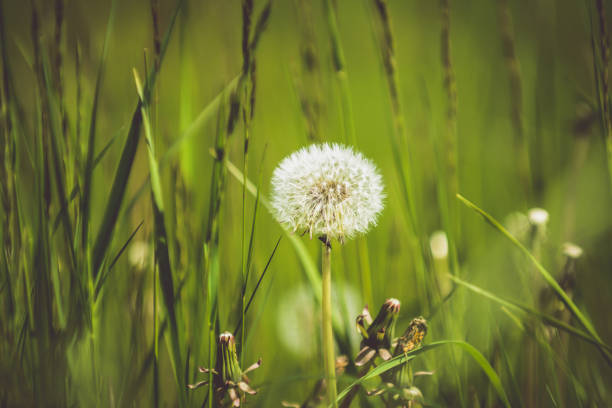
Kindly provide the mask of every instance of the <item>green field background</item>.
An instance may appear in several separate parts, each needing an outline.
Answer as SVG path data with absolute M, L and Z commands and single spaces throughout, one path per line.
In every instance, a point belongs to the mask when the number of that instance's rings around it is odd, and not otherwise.
M 179 362 L 175 358 L 170 330 L 161 334 L 155 358 L 154 333 L 169 315 L 165 298 L 154 277 L 155 217 L 149 179 L 151 169 L 144 131 L 140 131 L 137 154 L 129 173 L 116 173 L 139 97 L 132 69 L 144 80 L 155 68 L 154 26 L 150 1 L 117 1 L 109 29 L 110 1 L 1 1 L 2 5 L 2 224 L 3 254 L 0 277 L 0 406 L 202 406 L 208 389 L 186 391 L 186 385 L 204 378 L 197 366 L 209 367 L 210 336 L 238 327 L 242 306 L 243 265 L 251 237 L 253 250 L 245 297 L 249 299 L 280 237 L 280 242 L 246 315 L 245 338 L 238 340 L 243 368 L 262 357 L 262 367 L 248 375 L 258 395 L 247 398 L 246 406 L 277 407 L 283 401 L 303 403 L 322 374 L 319 310 L 312 282 L 292 240 L 261 203 L 269 198 L 271 173 L 284 156 L 317 141 L 351 144 L 379 167 L 385 186 L 385 209 L 367 236 L 333 246 L 332 270 L 336 315 L 349 346 L 338 350 L 354 358 L 360 347 L 354 320 L 366 303 L 374 314 L 387 297 L 402 301 L 396 333 L 401 334 L 413 317 L 424 316 L 430 324 L 425 342 L 462 339 L 477 348 L 496 371 L 512 406 L 565 407 L 604 407 L 612 397 L 612 369 L 595 345 L 556 329 L 530 314 L 507 308 L 460 285 L 443 302 L 439 287 L 449 272 L 497 296 L 564 319 L 582 330 L 579 320 L 571 318 L 529 260 L 498 231 L 453 196 L 458 192 L 504 225 L 509 214 L 540 206 L 550 213 L 546 230 L 535 239 L 526 232 L 522 241 L 554 278 L 561 279 L 566 261 L 562 244 L 572 242 L 585 251 L 575 263 L 571 297 L 605 342 L 612 342 L 610 290 L 612 286 L 612 195 L 602 110 L 600 9 L 594 1 L 505 1 L 469 0 L 449 2 L 450 66 L 443 64 L 443 1 L 391 0 L 387 2 L 395 53 L 394 59 L 405 134 L 397 135 L 383 60 L 380 18 L 373 0 L 332 0 L 345 63 L 346 95 L 334 69 L 328 19 L 323 1 L 275 0 L 254 54 L 255 74 L 246 78 L 247 88 L 254 91 L 253 117 L 246 125 L 241 112 L 232 133 L 224 135 L 234 84 L 243 67 L 241 2 L 182 0 L 150 99 L 150 121 L 160 177 L 177 319 Z M 434 374 L 415 378 L 428 406 L 504 406 L 479 365 L 460 349 L 449 346 L 425 352 L 410 364 Z M 129 181 L 102 268 L 105 272 L 137 226 L 141 225 L 109 273 L 95 302 L 87 283 L 93 247 L 103 222 L 115 176 Z M 242 188 L 241 178 L 226 172 L 217 223 L 219 246 L 207 240 L 212 189 L 220 176 L 212 168 L 232 163 L 260 188 L 260 200 Z M 92 111 L 95 117 L 95 155 L 111 142 L 92 172 L 88 240 L 82 243 L 82 202 Z M 429 252 L 429 236 L 452 226 L 458 264 L 435 261 Z M 211 255 L 218 253 L 217 328 L 209 326 Z M 164 0 L 158 4 L 159 38 L 170 26 L 177 2 Z M 297 234 L 316 268 L 320 264 L 321 242 Z M 58 213 L 75 186 L 79 187 L 66 212 L 74 230 L 68 236 Z M 344 97 L 350 98 L 355 140 L 347 140 Z M 503 16 L 508 16 L 515 59 L 507 60 Z M 449 158 L 457 157 L 457 188 L 452 187 L 445 169 Z M 456 92 L 456 114 L 447 114 L 453 103 L 445 83 L 446 68 L 454 74 L 449 86 Z M 221 163 L 212 153 L 218 133 L 227 140 Z M 363 395 L 352 406 L 384 406 L 380 400 Z M 255 0 L 251 33 L 267 3 Z M 341 391 L 355 379 L 350 367 L 337 386 Z M 528 153 L 528 176 L 521 178 L 521 152 Z M 413 187 L 407 190 L 399 174 L 409 168 Z M 45 140 L 56 140 L 60 151 L 56 158 Z M 95 111 L 96 79 L 101 68 L 102 77 Z M 57 38 L 57 4 L 64 5 Z M 58 194 L 58 177 L 64 181 L 66 198 Z M 103 64 L 101 56 L 108 28 L 108 51 Z M 70 265 L 70 246 L 76 251 L 77 265 Z M 66 119 L 53 130 L 53 115 Z M 246 167 L 244 151 L 245 131 L 249 138 Z M 516 140 L 519 127 L 523 133 L 523 146 Z

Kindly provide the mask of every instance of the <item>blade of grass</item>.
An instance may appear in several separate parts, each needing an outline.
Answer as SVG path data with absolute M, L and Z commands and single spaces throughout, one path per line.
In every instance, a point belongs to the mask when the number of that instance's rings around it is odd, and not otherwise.
M 604 343 L 592 324 L 580 310 L 569 296 L 565 292 L 553 277 L 531 253 L 511 234 L 497 221 L 487 213 L 458 193 L 457 198 L 465 205 L 479 214 L 495 229 L 499 232 L 513 244 L 533 263 L 536 269 L 549 285 L 555 293 L 592 337 L 599 343 Z M 608 364 L 612 365 L 612 356 L 608 350 L 598 345 Z
M 612 348 L 606 344 L 597 340 L 587 333 L 553 317 L 540 312 L 526 305 L 514 301 L 501 298 L 475 285 L 469 283 L 457 277 L 453 276 L 449 279 L 473 292 L 485 297 L 503 306 L 513 310 L 517 310 L 534 316 L 541 320 L 547 324 L 572 334 L 596 346 L 612 351 Z
M 141 114 L 145 132 L 151 181 L 151 192 L 154 216 L 155 255 L 163 297 L 170 325 L 170 356 L 177 387 L 179 406 L 186 406 L 185 383 L 182 373 L 183 362 L 181 358 L 174 287 L 173 276 L 168 247 L 168 237 L 166 231 L 162 189 L 158 164 L 156 159 L 153 133 L 149 118 L 149 104 L 137 72 L 134 68 L 133 72 L 141 104 Z
M 111 7 L 106 28 L 106 32 L 103 44 L 94 91 L 93 101 L 90 119 L 90 123 L 86 158 L 83 179 L 83 188 L 80 213 L 81 217 L 81 245 L 84 250 L 87 247 L 89 239 L 90 207 L 91 185 L 93 176 L 94 164 L 95 140 L 98 107 L 101 89 L 103 81 L 111 34 L 113 30 L 116 5 L 116 0 L 112 0 Z

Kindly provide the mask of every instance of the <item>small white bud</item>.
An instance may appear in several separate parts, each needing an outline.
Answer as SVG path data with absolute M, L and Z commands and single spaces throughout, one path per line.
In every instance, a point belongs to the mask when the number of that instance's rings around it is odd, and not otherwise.
M 583 253 L 583 249 L 580 247 L 572 243 L 568 242 L 567 242 L 563 244 L 563 252 L 566 257 L 573 259 L 577 259 L 581 257 Z
M 446 233 L 440 230 L 433 233 L 430 238 L 430 245 L 432 256 L 436 259 L 446 259 L 448 256 L 448 241 Z
M 531 224 L 535 226 L 544 226 L 547 224 L 549 217 L 549 213 L 545 209 L 539 208 L 533 208 L 528 211 L 528 217 Z
M 132 243 L 128 255 L 129 263 L 134 267 L 141 269 L 145 269 L 148 264 L 150 260 L 150 254 L 149 243 L 142 241 L 137 241 Z

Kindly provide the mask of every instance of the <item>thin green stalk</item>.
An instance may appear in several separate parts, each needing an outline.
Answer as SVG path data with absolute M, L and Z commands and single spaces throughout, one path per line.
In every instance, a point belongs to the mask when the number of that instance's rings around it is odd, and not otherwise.
M 457 242 L 460 230 L 459 218 L 457 216 L 457 203 L 452 198 L 459 190 L 458 164 L 457 115 L 457 94 L 454 70 L 452 62 L 450 29 L 451 25 L 450 16 L 450 0 L 441 0 L 442 28 L 441 38 L 442 62 L 444 73 L 444 87 L 447 98 L 446 127 L 443 148 L 445 168 L 444 175 L 447 193 L 442 197 L 446 212 L 442 211 L 443 217 L 446 213 L 445 228 L 448 233 L 449 257 L 452 274 L 458 274 L 459 270 L 457 250 Z
M 407 135 L 405 119 L 399 91 L 399 78 L 395 56 L 395 43 L 392 31 L 392 25 L 386 0 L 374 0 L 374 6 L 379 28 L 378 39 L 384 71 L 389 93 L 394 132 L 391 141 L 395 167 L 401 181 L 402 193 L 408 212 L 407 220 L 411 235 L 407 238 L 414 263 L 419 298 L 423 305 L 422 309 L 424 313 L 428 313 L 429 303 L 429 295 L 426 283 L 426 271 L 425 250 L 418 240 L 423 235 L 417 211 L 416 191 L 414 184 L 411 154 Z
M 596 0 L 596 6 L 599 23 L 599 51 L 601 66 L 599 70 L 598 87 L 597 91 L 598 93 L 604 130 L 604 136 L 607 153 L 607 159 L 610 181 L 612 184 L 612 118 L 610 114 L 609 72 L 610 49 L 609 44 L 609 40 L 607 30 L 605 6 L 603 0 Z M 595 60 L 593 65 L 597 66 L 597 60 Z
M 511 108 L 510 106 L 512 124 L 514 132 L 514 141 L 517 157 L 518 173 L 524 192 L 524 200 L 528 199 L 532 190 L 531 171 L 528 141 L 525 134 L 525 129 L 523 119 L 522 92 L 522 86 L 519 63 L 516 53 L 514 33 L 512 26 L 512 20 L 508 0 L 499 0 L 499 26 L 501 34 L 502 46 L 502 51 L 506 64 L 508 74 Z
M 157 278 L 158 280 L 157 267 L 152 267 L 153 277 L 153 329 L 154 337 L 153 341 L 154 357 L 153 363 L 154 365 L 153 385 L 154 389 L 154 406 L 157 408 L 159 405 L 159 332 L 157 299 L 158 293 L 158 287 Z
M 332 325 L 331 285 L 331 246 L 327 241 L 324 245 L 322 257 L 322 322 L 323 354 L 325 373 L 325 377 L 327 381 L 327 389 L 328 403 L 333 404 L 333 407 L 337 407 L 336 397 L 337 398 L 335 371 L 334 343 Z
M 248 78 L 253 78 L 249 75 L 251 64 L 253 61 L 249 40 L 251 28 L 253 9 L 253 0 L 242 0 L 242 41 L 243 63 L 243 70 L 241 83 L 242 87 L 238 89 L 240 93 L 242 112 L 244 140 L 243 141 L 243 165 L 242 170 L 245 181 L 248 167 L 248 156 L 250 117 L 249 106 L 249 88 L 247 84 Z M 246 249 L 246 183 L 242 183 L 242 211 L 241 234 L 241 272 L 242 282 L 241 305 L 241 331 L 240 364 L 244 364 L 245 332 L 246 328 L 245 323 L 245 302 L 247 282 L 248 277 L 247 262 L 245 253 Z
M 348 81 L 348 76 L 345 67 L 345 60 L 340 39 L 340 35 L 338 29 L 335 10 L 331 0 L 324 0 L 324 5 L 328 26 L 332 49 L 332 59 L 333 65 L 340 90 L 340 96 L 342 105 L 343 121 L 343 125 L 345 136 L 345 143 L 355 145 L 356 143 L 351 96 Z
M 215 152 L 210 193 L 210 199 L 208 219 L 204 249 L 204 256 L 206 268 L 206 293 L 204 293 L 207 303 L 209 342 L 209 368 L 214 366 L 214 348 L 218 327 L 218 296 L 220 261 L 220 245 L 219 238 L 220 234 L 222 202 L 224 197 L 226 173 L 224 165 L 226 153 L 227 132 L 229 120 L 226 115 L 224 102 L 228 99 L 224 95 L 218 111 L 215 145 Z M 214 406 L 215 402 L 213 388 L 212 370 L 209 374 L 208 401 L 210 407 Z

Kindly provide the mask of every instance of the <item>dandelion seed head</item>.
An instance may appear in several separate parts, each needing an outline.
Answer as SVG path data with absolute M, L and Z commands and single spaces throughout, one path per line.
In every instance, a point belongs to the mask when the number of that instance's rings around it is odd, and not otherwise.
M 532 225 L 539 226 L 545 226 L 547 223 L 549 218 L 549 214 L 545 209 L 539 208 L 533 208 L 529 210 L 528 214 L 529 220 L 532 224 Z
M 314 144 L 301 149 L 282 160 L 273 173 L 272 182 L 272 205 L 276 220 L 295 231 L 306 231 L 311 236 L 325 236 L 330 239 L 343 240 L 367 232 L 370 227 L 376 224 L 377 218 L 383 207 L 384 196 L 382 179 L 375 165 L 361 154 L 348 147 L 336 144 Z
M 580 247 L 572 243 L 568 242 L 567 242 L 563 244 L 563 252 L 566 257 L 573 259 L 577 259 L 581 257 L 583 253 L 583 249 Z

